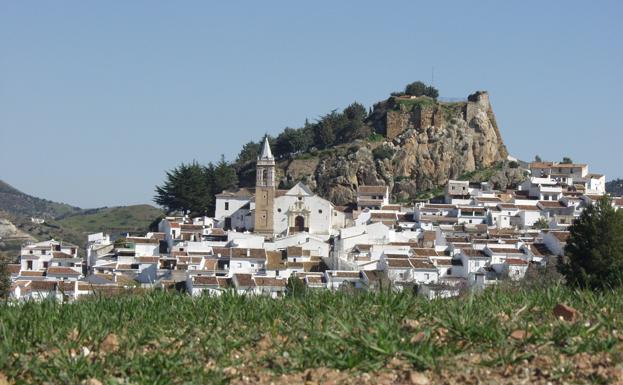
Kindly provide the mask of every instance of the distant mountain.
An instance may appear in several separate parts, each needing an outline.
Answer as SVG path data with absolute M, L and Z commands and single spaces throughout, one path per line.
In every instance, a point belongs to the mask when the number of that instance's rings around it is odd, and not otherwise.
M 29 240 L 44 240 L 52 238 L 69 242 L 84 247 L 88 233 L 104 232 L 114 235 L 129 233 L 140 233 L 148 231 L 151 224 L 164 215 L 164 211 L 149 205 L 138 205 L 84 209 L 31 196 L 20 191 L 3 181 L 0 181 L 0 255 L 15 256 L 22 243 Z M 34 223 L 31 218 L 44 218 L 44 223 Z
M 605 183 L 607 184 L 606 185 L 606 191 L 611 194 L 617 196 L 623 196 L 623 179 L 616 179 Z
M 57 218 L 77 213 L 82 209 L 67 204 L 55 202 L 31 196 L 20 191 L 0 179 L 0 209 L 10 214 L 21 217 L 34 217 L 48 219 Z

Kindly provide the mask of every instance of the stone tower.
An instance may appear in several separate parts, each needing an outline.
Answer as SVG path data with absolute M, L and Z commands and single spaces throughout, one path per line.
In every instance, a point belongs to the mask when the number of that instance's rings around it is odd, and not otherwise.
M 272 237 L 274 226 L 273 222 L 274 214 L 275 180 L 275 160 L 272 154 L 269 143 L 268 138 L 265 136 L 260 155 L 257 160 L 256 169 L 255 213 L 255 222 L 254 231 L 265 236 Z

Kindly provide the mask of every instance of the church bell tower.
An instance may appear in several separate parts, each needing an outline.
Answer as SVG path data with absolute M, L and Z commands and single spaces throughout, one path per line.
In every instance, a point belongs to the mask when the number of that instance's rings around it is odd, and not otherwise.
M 254 232 L 271 238 L 274 234 L 274 208 L 275 186 L 275 160 L 272 154 L 267 135 L 263 143 L 260 154 L 257 159 L 256 170 L 255 212 L 255 221 Z

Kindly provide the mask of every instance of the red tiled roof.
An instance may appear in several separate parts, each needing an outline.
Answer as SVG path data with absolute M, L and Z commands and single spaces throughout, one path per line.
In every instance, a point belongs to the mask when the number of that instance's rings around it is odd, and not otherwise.
M 419 256 L 437 256 L 439 255 L 435 249 L 431 248 L 412 248 L 411 250 L 414 255 Z
M 409 261 L 414 269 L 435 269 L 435 268 L 434 264 L 429 261 L 428 259 L 420 258 L 410 258 Z
M 150 238 L 136 237 L 128 237 L 125 239 L 129 242 L 137 244 L 158 244 L 160 240 Z
M 546 208 L 560 208 L 565 207 L 561 202 L 557 201 L 538 201 L 538 204 Z
M 254 278 L 256 286 L 269 287 L 278 287 L 285 288 L 286 286 L 287 281 L 284 279 L 280 279 L 272 277 L 261 277 L 257 276 Z
M 362 185 L 358 186 L 358 193 L 361 194 L 365 195 L 372 194 L 379 194 L 384 195 L 388 191 L 388 187 L 386 186 L 381 185 L 373 186 L 360 186 Z
M 56 259 L 71 259 L 76 258 L 78 257 L 64 252 L 62 252 L 54 251 L 56 252 L 52 252 L 52 257 Z
M 151 264 L 155 263 L 159 263 L 160 259 L 159 257 L 155 256 L 143 256 L 139 257 L 136 257 L 135 260 L 139 263 L 147 264 L 151 263 Z
M 489 247 L 490 249 L 493 253 L 512 254 L 523 254 L 523 252 L 521 250 L 512 248 L 497 248 Z
M 528 265 L 528 262 L 518 258 L 507 258 L 504 262 L 508 265 L 517 265 L 521 266 Z
M 52 291 L 56 289 L 56 283 L 58 282 L 52 281 L 32 281 L 29 287 L 31 291 Z
M 488 258 L 488 257 L 482 250 L 478 250 L 469 248 L 462 248 L 461 250 L 464 255 L 471 257 L 477 257 Z
M 68 267 L 49 267 L 47 271 L 48 276 L 49 275 L 79 275 L 82 274 L 73 269 Z
M 41 271 L 33 271 L 23 270 L 25 271 L 21 271 L 20 275 L 23 276 L 30 276 L 34 277 L 41 276 L 45 276 L 45 272 Z
M 571 234 L 567 231 L 550 231 L 549 234 L 550 234 L 556 238 L 561 242 L 566 242 L 570 235 Z
M 251 274 L 234 274 L 233 279 L 236 283 L 238 288 L 239 287 L 254 287 L 256 286 Z
M 388 267 L 391 268 L 411 268 L 412 266 L 408 258 L 387 258 L 386 261 Z

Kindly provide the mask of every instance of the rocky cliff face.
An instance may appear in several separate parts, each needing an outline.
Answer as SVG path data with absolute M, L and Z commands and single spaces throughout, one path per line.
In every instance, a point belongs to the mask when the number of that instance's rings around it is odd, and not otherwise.
M 388 184 L 395 198 L 402 199 L 414 198 L 418 193 L 444 186 L 448 180 L 474 170 L 488 167 L 505 160 L 508 154 L 500 134 L 487 92 L 475 92 L 466 102 L 450 103 L 440 103 L 426 97 L 413 98 L 405 97 L 393 97 L 376 105 L 368 121 L 375 131 L 384 135 L 387 140 L 379 142 L 359 141 L 321 154 L 313 161 L 314 171 L 295 162 L 284 165 L 282 181 L 303 180 L 320 194 L 337 204 L 346 204 L 356 201 L 356 190 L 359 185 Z

